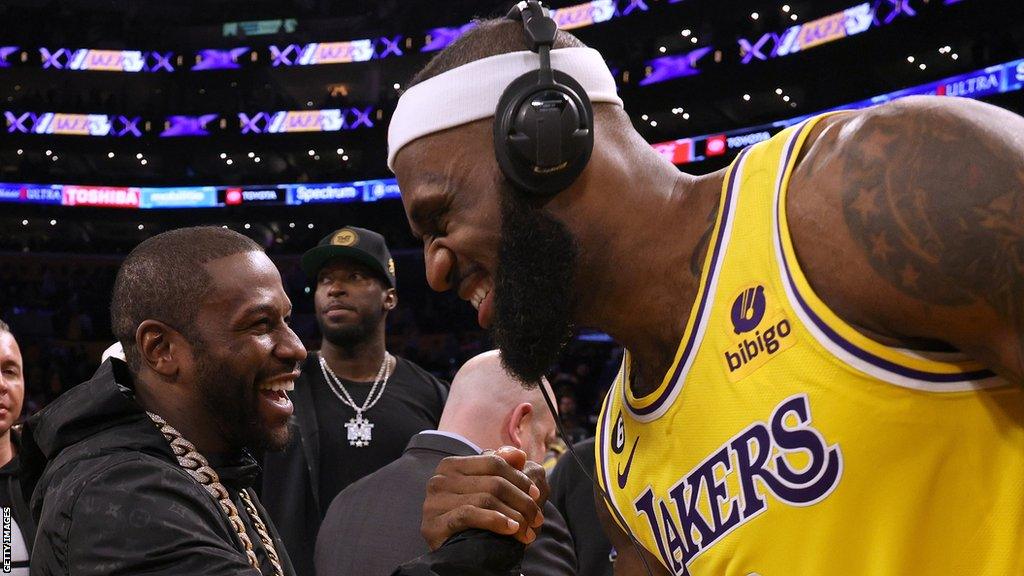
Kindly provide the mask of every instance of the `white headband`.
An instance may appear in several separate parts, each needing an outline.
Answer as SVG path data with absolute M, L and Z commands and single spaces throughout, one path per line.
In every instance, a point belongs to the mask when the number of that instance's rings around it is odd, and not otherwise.
M 388 129 L 388 167 L 394 170 L 394 159 L 402 147 L 419 138 L 444 130 L 489 117 L 493 117 L 501 95 L 513 80 L 526 73 L 539 68 L 539 57 L 530 50 L 494 56 L 468 63 L 431 78 L 412 87 L 401 96 Z M 592 102 L 603 102 L 623 106 L 622 101 L 617 94 L 614 80 L 603 58 L 595 49 L 574 47 L 551 50 L 552 68 L 567 73 L 580 83 Z

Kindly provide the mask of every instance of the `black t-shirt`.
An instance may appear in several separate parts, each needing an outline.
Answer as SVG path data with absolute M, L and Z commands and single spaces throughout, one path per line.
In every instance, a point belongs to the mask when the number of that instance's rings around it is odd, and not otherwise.
M 5 570 L 4 559 L 0 558 L 0 573 L 28 576 L 29 572 L 29 561 L 31 545 L 35 536 L 34 524 L 28 513 L 27 503 L 23 497 L 18 476 L 20 467 L 16 456 L 0 469 L 0 511 L 4 516 L 3 520 L 9 520 L 11 529 L 10 536 L 11 540 L 10 571 Z
M 345 424 L 356 416 L 355 411 L 340 400 L 326 382 L 316 353 L 311 353 L 305 371 L 313 397 L 320 437 L 320 501 L 325 515 L 330 503 L 339 492 L 353 482 L 373 472 L 401 456 L 411 437 L 420 431 L 437 428 L 447 395 L 447 385 L 407 360 L 396 356 L 396 365 L 378 402 L 362 415 L 373 425 L 369 446 L 357 447 L 350 444 Z M 354 382 L 342 379 L 343 384 L 357 405 L 362 406 L 366 400 L 373 382 Z

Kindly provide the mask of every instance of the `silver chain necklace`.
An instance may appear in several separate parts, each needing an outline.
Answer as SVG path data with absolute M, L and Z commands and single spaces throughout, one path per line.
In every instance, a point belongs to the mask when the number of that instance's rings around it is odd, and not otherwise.
M 319 362 L 325 379 L 329 387 L 342 403 L 350 407 L 356 412 L 356 416 L 348 421 L 345 425 L 347 432 L 347 438 L 351 446 L 358 447 L 364 447 L 369 445 L 372 438 L 372 430 L 375 425 L 362 415 L 373 407 L 382 397 L 391 373 L 389 360 L 391 356 L 385 351 L 384 359 L 365 401 L 362 406 L 357 405 L 350 393 L 341 382 L 340 378 L 336 376 L 327 364 L 323 356 L 319 356 Z

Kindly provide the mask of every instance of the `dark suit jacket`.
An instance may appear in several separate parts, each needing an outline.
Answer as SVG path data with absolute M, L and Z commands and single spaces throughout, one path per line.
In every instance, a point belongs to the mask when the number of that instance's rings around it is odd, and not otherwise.
M 413 437 L 401 458 L 349 486 L 334 499 L 321 526 L 316 545 L 315 565 L 317 576 L 389 576 L 396 567 L 430 551 L 420 532 L 426 485 L 441 460 L 449 456 L 464 456 L 477 454 L 472 447 L 456 439 L 435 434 L 421 433 Z M 548 502 L 544 508 L 545 522 L 537 539 L 525 552 L 522 571 L 525 576 L 576 575 L 576 561 L 571 537 L 559 512 Z

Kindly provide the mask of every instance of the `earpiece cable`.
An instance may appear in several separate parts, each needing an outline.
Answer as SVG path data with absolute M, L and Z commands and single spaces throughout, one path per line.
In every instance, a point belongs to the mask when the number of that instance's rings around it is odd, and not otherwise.
M 612 512 L 632 544 L 643 565 L 648 576 L 654 576 L 641 545 L 628 529 L 625 521 L 613 504 L 608 494 L 597 482 L 577 454 L 572 443 L 565 432 L 558 414 L 545 386 L 541 385 L 541 390 L 548 408 L 554 419 L 558 432 L 578 466 L 591 482 L 597 491 L 601 495 L 607 506 Z M 596 441 L 603 441 L 599 437 Z

